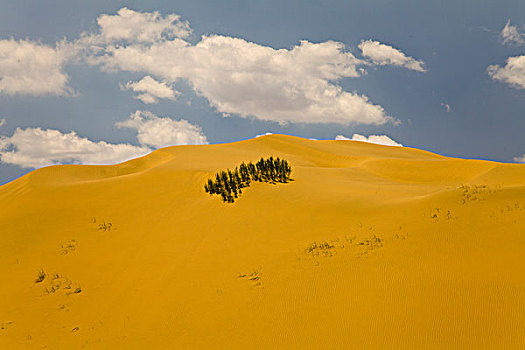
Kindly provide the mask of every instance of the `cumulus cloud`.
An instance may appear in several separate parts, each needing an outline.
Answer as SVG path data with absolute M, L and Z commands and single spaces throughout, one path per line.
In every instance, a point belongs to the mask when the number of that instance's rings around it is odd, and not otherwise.
M 519 32 L 517 27 L 515 25 L 511 25 L 510 20 L 511 19 L 509 19 L 500 34 L 500 38 L 501 38 L 503 44 L 517 45 L 521 45 L 525 44 L 524 37 L 523 39 L 523 34 Z
M 361 41 L 358 47 L 362 52 L 363 57 L 365 57 L 371 60 L 373 64 L 380 65 L 389 65 L 398 66 L 421 72 L 425 72 L 424 63 L 423 61 L 415 59 L 406 55 L 401 51 L 388 45 L 383 44 L 377 41 L 369 40 Z
M 65 62 L 86 63 L 99 66 L 106 71 L 126 71 L 146 73 L 146 77 L 139 81 L 128 83 L 122 87 L 138 93 L 135 97 L 146 103 L 156 103 L 160 98 L 175 99 L 178 93 L 169 85 L 181 80 L 188 82 L 197 94 L 206 98 L 212 107 L 225 116 L 232 115 L 282 123 L 326 123 L 379 125 L 397 121 L 387 114 L 382 107 L 370 101 L 368 97 L 353 91 L 346 91 L 337 83 L 344 78 L 356 78 L 367 72 L 362 68 L 370 64 L 400 66 L 424 72 L 423 63 L 407 56 L 393 47 L 369 40 L 361 42 L 360 47 L 366 60 L 358 59 L 340 42 L 330 41 L 315 43 L 304 41 L 287 49 L 276 49 L 237 38 L 218 35 L 205 35 L 196 44 L 186 41 L 192 31 L 188 23 L 175 14 L 162 15 L 158 12 L 140 12 L 123 7 L 115 15 L 103 14 L 97 18 L 98 31 L 94 33 L 84 32 L 76 41 L 63 40 L 54 48 L 25 41 L 2 41 L 15 59 L 9 60 L 9 66 L 0 59 L 0 93 L 49 93 L 63 95 L 70 93 L 63 67 Z M 14 65 L 19 51 L 34 51 L 25 61 L 29 69 Z M 24 50 L 15 50 L 18 45 Z
M 151 150 L 146 147 L 140 147 L 127 144 L 111 144 L 103 141 L 95 142 L 79 136 L 73 131 L 69 133 L 63 133 L 57 130 L 50 129 L 32 128 L 23 129 L 17 128 L 11 137 L 0 137 L 0 158 L 3 163 L 13 164 L 25 168 L 36 168 L 51 165 L 66 163 L 99 164 L 113 164 L 146 154 Z
M 141 100 L 144 104 L 150 104 L 157 103 L 159 99 L 164 99 L 175 100 L 180 93 L 172 89 L 173 88 L 164 82 L 159 82 L 150 76 L 146 76 L 139 81 L 135 82 L 129 81 L 126 85 L 122 85 L 121 88 L 123 90 L 130 90 L 140 93 L 133 98 Z
M 163 118 L 159 117 L 148 111 L 136 111 L 126 120 L 115 124 L 119 127 L 131 128 L 136 130 L 138 141 L 143 145 L 151 146 L 156 148 L 164 146 L 198 144 L 208 144 L 207 139 L 199 126 L 190 123 L 183 119 L 177 121 L 167 117 Z
M 506 60 L 506 65 L 502 67 L 498 65 L 492 65 L 487 68 L 487 72 L 492 79 L 504 82 L 516 88 L 525 88 L 525 55 L 520 56 L 510 57 Z
M 345 137 L 344 135 L 337 135 L 334 140 L 349 140 L 358 141 L 377 144 L 381 145 L 392 146 L 403 147 L 403 145 L 393 140 L 389 137 L 385 135 L 371 135 L 368 137 L 358 134 L 353 134 L 352 138 Z
M 488 75 L 494 80 L 504 82 L 515 88 L 521 89 L 525 88 L 525 55 L 516 56 L 507 58 L 505 66 L 495 65 L 490 65 L 487 69 Z M 525 37 L 523 33 L 520 33 L 515 25 L 511 25 L 510 20 L 508 20 L 500 35 L 503 44 L 516 45 L 521 45 L 525 44 Z
M 372 63 L 380 65 L 392 64 L 424 72 L 422 63 L 389 46 L 368 40 L 361 43 L 360 47 L 367 60 L 357 59 L 341 42 L 329 41 L 314 44 L 305 40 L 290 48 L 276 49 L 237 38 L 218 35 L 205 35 L 197 43 L 190 43 L 187 38 L 193 33 L 188 23 L 175 14 L 162 15 L 158 12 L 140 12 L 124 7 L 115 14 L 102 14 L 97 19 L 98 31 L 93 33 L 83 32 L 77 40 L 58 42 L 56 48 L 28 41 L 0 40 L 0 94 L 46 94 L 65 95 L 74 93 L 67 85 L 68 77 L 63 70 L 65 63 L 72 63 L 98 65 L 105 71 L 127 71 L 148 74 L 143 80 L 127 83 L 123 88 L 139 93 L 134 97 L 146 103 L 155 103 L 162 98 L 175 99 L 178 93 L 169 85 L 181 80 L 186 81 L 197 94 L 206 98 L 210 105 L 225 116 L 232 115 L 282 123 L 325 123 L 382 125 L 388 122 L 397 122 L 379 105 L 375 104 L 366 96 L 353 91 L 345 91 L 338 83 L 341 79 L 358 77 L 367 72 L 362 68 Z
M 17 128 L 11 137 L 6 136 L 0 137 L 0 160 L 4 163 L 17 165 L 24 168 L 37 168 L 45 166 L 68 163 L 79 164 L 115 164 L 147 154 L 155 148 L 174 145 L 199 144 L 206 144 L 207 140 L 200 127 L 183 120 L 176 121 L 169 118 L 161 118 L 148 111 L 135 111 L 126 121 L 115 123 L 119 127 L 135 128 L 140 146 L 128 144 L 113 144 L 103 141 L 95 142 L 80 136 L 74 131 L 67 133 L 52 129 L 30 128 L 23 129 Z
M 68 50 L 80 53 L 88 63 L 101 66 L 103 70 L 141 72 L 155 76 L 171 84 L 181 79 L 188 82 L 195 92 L 207 99 L 212 107 L 225 115 L 231 114 L 282 123 L 294 122 L 301 123 L 359 123 L 380 125 L 395 120 L 386 114 L 382 107 L 371 102 L 366 96 L 353 92 L 344 91 L 337 83 L 342 78 L 359 77 L 366 62 L 357 58 L 345 48 L 344 44 L 333 41 L 314 43 L 304 41 L 288 49 L 276 49 L 237 38 L 218 35 L 203 36 L 195 45 L 183 39 L 191 29 L 176 15 L 161 16 L 157 13 L 140 13 L 124 8 L 116 15 L 103 15 L 98 18 L 99 33 L 83 34 Z M 185 29 L 166 35 L 158 23 L 165 23 L 170 21 Z M 136 33 L 132 30 L 141 30 L 135 18 L 140 18 L 156 30 Z
M 10 95 L 20 94 L 31 95 L 42 95 L 46 94 L 55 95 L 69 95 L 74 92 L 68 87 L 68 76 L 63 70 L 67 58 L 61 50 L 42 44 L 30 41 L 9 39 L 10 40 L 0 40 L 0 93 Z
M 514 161 L 520 163 L 525 163 L 525 154 L 523 155 L 518 157 L 514 157 Z
M 145 13 L 134 11 L 124 7 L 119 10 L 117 15 L 102 15 L 98 17 L 97 22 L 100 28 L 100 34 L 105 42 L 126 41 L 152 42 L 179 37 L 183 38 L 187 37 L 192 33 L 189 24 L 185 21 L 181 21 L 180 16 L 175 14 L 164 16 L 160 15 L 157 11 L 149 13 Z

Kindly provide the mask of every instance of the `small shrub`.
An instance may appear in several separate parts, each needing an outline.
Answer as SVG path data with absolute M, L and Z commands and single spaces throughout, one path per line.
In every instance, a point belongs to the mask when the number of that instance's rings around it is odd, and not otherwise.
M 35 283 L 39 283 L 43 282 L 46 277 L 46 274 L 42 268 L 41 271 L 40 269 L 35 280 Z

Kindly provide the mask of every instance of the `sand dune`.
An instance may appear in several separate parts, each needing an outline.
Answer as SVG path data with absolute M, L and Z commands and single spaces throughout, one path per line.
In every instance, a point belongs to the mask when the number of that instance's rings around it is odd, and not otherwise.
M 350 141 L 313 141 L 279 134 L 229 144 L 173 147 L 158 150 L 145 157 L 114 166 L 56 166 L 39 169 L 0 188 L 0 349 L 46 348 L 170 349 L 378 349 L 525 348 L 525 165 L 448 158 L 420 150 Z M 272 185 L 255 182 L 234 204 L 224 204 L 218 196 L 207 196 L 202 186 L 216 171 L 271 155 L 283 157 L 293 166 L 292 183 Z

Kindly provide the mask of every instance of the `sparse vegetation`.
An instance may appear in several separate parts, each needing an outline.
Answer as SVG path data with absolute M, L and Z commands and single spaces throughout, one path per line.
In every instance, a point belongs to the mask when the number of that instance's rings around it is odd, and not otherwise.
M 0 323 L 0 330 L 4 330 L 14 322 L 10 321 L 7 321 L 9 322 L 4 322 Z
M 451 211 L 450 210 L 446 210 L 438 207 L 439 208 L 434 208 L 430 211 L 429 218 L 435 221 L 439 221 L 444 219 L 448 220 L 457 219 L 457 217 L 453 215 Z
M 369 250 L 377 249 L 383 247 L 383 239 L 380 238 L 375 235 L 373 235 L 368 239 L 366 239 L 358 242 L 357 245 L 366 246 L 370 247 L 369 248 Z
M 320 254 L 324 256 L 332 256 L 332 254 L 331 250 L 335 248 L 334 245 L 330 244 L 327 242 L 314 242 L 308 246 L 305 250 L 307 253 L 312 254 L 312 256 L 320 255 Z
M 37 276 L 35 280 L 35 283 L 39 283 L 43 282 L 46 277 L 46 274 L 42 268 L 40 271 L 39 269 Z
M 361 257 L 367 256 L 373 252 L 384 247 L 385 239 L 381 236 L 377 234 L 373 234 L 374 228 L 370 226 L 368 228 L 361 230 L 359 234 L 360 238 L 357 236 L 347 237 L 349 236 L 338 237 L 328 240 L 315 241 L 311 243 L 304 249 L 304 253 L 312 257 L 316 266 L 319 265 L 319 259 L 328 258 L 332 258 L 340 254 L 341 257 L 355 256 L 360 258 Z M 407 233 L 403 235 L 395 234 L 393 238 L 397 239 L 406 239 L 408 235 Z M 363 226 L 361 223 L 360 225 L 361 229 Z
M 106 224 L 105 220 L 104 222 L 98 225 L 100 231 L 101 230 L 105 232 L 107 231 L 111 231 L 112 225 L 111 221 Z
M 37 283 L 41 283 L 42 290 L 44 295 L 52 295 L 59 292 L 63 293 L 67 295 L 73 294 L 77 294 L 82 292 L 80 285 L 67 277 L 58 273 L 46 273 L 42 270 L 40 270 L 36 280 Z M 60 307 L 60 309 L 64 309 L 65 307 Z
M 204 186 L 205 191 L 211 195 L 216 194 L 221 196 L 224 202 L 233 203 L 239 196 L 242 192 L 242 188 L 249 187 L 252 181 L 265 182 L 273 184 L 280 183 L 285 183 L 289 181 L 292 169 L 286 160 L 271 157 L 267 159 L 262 158 L 254 165 L 251 161 L 247 164 L 243 163 L 233 171 L 229 169 L 220 171 L 216 174 L 214 179 L 209 179 Z
M 76 240 L 70 240 L 70 241 L 62 245 L 61 244 L 62 254 L 65 255 L 66 255 L 76 250 Z
M 253 287 L 262 287 L 262 285 L 261 274 L 257 271 L 255 271 L 249 274 L 240 274 L 239 273 L 238 278 L 247 280 L 251 282 Z
M 458 188 L 462 193 L 461 194 L 462 200 L 461 198 L 461 203 L 464 204 L 475 201 L 482 201 L 486 199 L 486 195 L 491 193 L 496 190 L 486 185 L 463 185 Z

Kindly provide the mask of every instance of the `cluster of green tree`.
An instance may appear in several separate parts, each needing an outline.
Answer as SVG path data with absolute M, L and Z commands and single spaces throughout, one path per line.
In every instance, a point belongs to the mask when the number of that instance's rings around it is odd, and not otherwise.
M 271 157 L 267 159 L 262 158 L 254 165 L 251 161 L 247 164 L 243 163 L 234 170 L 226 169 L 215 174 L 215 179 L 209 179 L 204 186 L 205 191 L 211 195 L 216 194 L 221 195 L 224 202 L 233 203 L 235 199 L 242 193 L 242 188 L 249 187 L 252 181 L 262 182 L 266 182 L 274 184 L 278 182 L 285 183 L 289 181 L 292 169 L 286 160 Z

